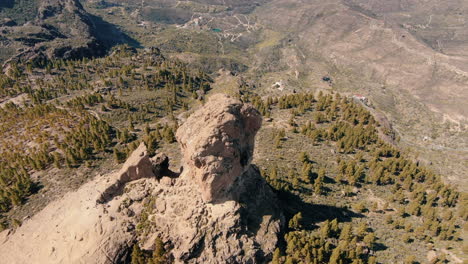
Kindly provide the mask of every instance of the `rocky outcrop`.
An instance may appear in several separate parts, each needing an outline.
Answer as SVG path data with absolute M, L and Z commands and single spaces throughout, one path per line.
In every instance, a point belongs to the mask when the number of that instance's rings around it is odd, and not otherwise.
M 144 145 L 140 145 L 132 154 L 119 172 L 99 177 L 83 186 L 75 192 L 69 193 L 62 198 L 50 204 L 40 212 L 25 222 L 15 231 L 7 230 L 0 233 L 0 257 L 2 263 L 118 263 L 128 257 L 129 251 L 136 237 L 135 227 L 138 221 L 138 216 L 143 208 L 142 201 L 145 197 L 149 196 L 157 183 L 154 177 L 159 171 L 152 168 L 161 168 L 160 164 L 153 167 L 148 156 Z M 154 178 L 143 179 L 149 177 Z
M 14 56 L 7 62 L 16 61 L 39 61 L 45 58 L 55 58 L 74 59 L 84 57 L 103 56 L 105 52 L 104 44 L 99 41 L 97 29 L 92 17 L 83 8 L 78 0 L 45 0 L 40 2 L 35 20 L 16 26 L 9 22 L 9 27 L 4 29 L 0 34 L 7 39 L 2 45 L 16 48 L 20 53 L 11 55 Z
M 231 187 L 234 199 L 215 204 L 204 202 L 201 196 L 197 185 L 184 172 L 174 184 L 160 184 L 156 186 L 153 192 L 155 199 L 154 206 L 148 219 L 147 229 L 144 233 L 151 234 L 140 237 L 141 245 L 144 249 L 152 250 L 156 236 L 166 242 L 166 246 L 176 263 L 266 263 L 271 259 L 278 240 L 278 235 L 281 230 L 284 220 L 274 194 L 254 166 L 250 166 L 248 170 L 238 177 Z
M 125 185 L 129 182 L 144 178 L 161 178 L 163 173 L 169 173 L 168 167 L 169 163 L 168 157 L 163 154 L 160 154 L 150 159 L 147 152 L 146 147 L 142 142 L 139 146 L 126 161 L 123 167 L 116 175 L 113 181 L 114 183 L 106 188 L 101 194 L 97 200 L 98 203 L 105 203 L 113 199 L 113 197 L 122 195 Z
M 150 223 L 146 232 L 153 235 L 142 237 L 142 248 L 151 249 L 154 239 L 158 237 L 165 241 L 176 263 L 264 263 L 270 261 L 278 239 L 277 237 L 283 223 L 283 216 L 276 200 L 275 195 L 260 174 L 257 168 L 250 164 L 253 155 L 254 137 L 261 124 L 261 117 L 253 107 L 225 95 L 214 95 L 203 107 L 190 116 L 177 132 L 177 137 L 183 152 L 183 172 L 175 182 L 166 181 L 170 184 L 160 184 L 155 187 L 153 194 L 156 199 L 149 218 Z
M 254 138 L 261 125 L 261 116 L 257 110 L 250 105 L 243 104 L 237 100 L 221 94 L 217 94 L 211 97 L 208 103 L 189 117 L 185 123 L 178 129 L 176 137 L 181 146 L 184 157 L 184 167 L 189 170 L 188 176 L 194 179 L 200 188 L 203 200 L 207 202 L 212 202 L 224 198 L 235 180 L 248 169 L 253 156 Z

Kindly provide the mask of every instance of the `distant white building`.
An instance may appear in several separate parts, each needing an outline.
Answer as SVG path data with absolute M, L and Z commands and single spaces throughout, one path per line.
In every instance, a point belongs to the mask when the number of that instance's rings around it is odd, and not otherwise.
M 277 90 L 283 91 L 284 89 L 284 85 L 282 80 L 275 82 L 272 86 L 272 88 L 279 89 Z
M 366 105 L 368 105 L 369 102 L 367 97 L 364 96 L 360 94 L 356 94 L 352 96 L 353 99 L 357 101 L 361 102 Z

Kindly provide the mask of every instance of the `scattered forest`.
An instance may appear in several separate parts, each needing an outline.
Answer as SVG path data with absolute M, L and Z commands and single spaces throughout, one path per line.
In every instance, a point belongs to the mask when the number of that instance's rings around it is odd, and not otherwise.
M 159 142 L 175 143 L 175 132 L 177 125 L 173 112 L 179 109 L 188 109 L 188 104 L 203 96 L 210 88 L 210 78 L 200 71 L 189 69 L 181 62 L 165 59 L 156 48 L 138 52 L 127 46 L 117 46 L 109 57 L 95 59 L 42 61 L 24 64 L 12 64 L 7 70 L 6 74 L 0 74 L 0 96 L 3 102 L 0 109 L 0 198 L 0 218 L 3 227 L 20 222 L 18 219 L 7 219 L 7 213 L 13 208 L 25 203 L 30 195 L 38 191 L 42 184 L 33 178 L 34 172 L 56 169 L 78 169 L 82 167 L 93 167 L 96 162 L 111 157 L 117 164 L 125 161 L 127 155 L 138 146 L 140 140 L 144 140 L 150 151 L 155 152 Z M 131 95 L 137 95 L 135 100 Z
M 468 218 L 467 197 L 442 181 L 441 177 L 422 165 L 409 154 L 401 152 L 393 143 L 392 136 L 388 129 L 380 125 L 369 111 L 359 101 L 337 94 L 319 92 L 261 98 L 251 95 L 244 99 L 252 102 L 272 125 L 264 124 L 257 147 L 262 148 L 261 156 L 255 163 L 261 167 L 263 175 L 280 196 L 289 215 L 288 230 L 284 236 L 284 244 L 276 249 L 272 263 L 388 263 L 394 261 L 401 263 L 426 263 L 425 252 L 443 248 L 461 248 L 462 240 L 461 234 Z M 433 259 L 431 263 L 445 263 L 452 258 L 439 254 L 437 259 Z

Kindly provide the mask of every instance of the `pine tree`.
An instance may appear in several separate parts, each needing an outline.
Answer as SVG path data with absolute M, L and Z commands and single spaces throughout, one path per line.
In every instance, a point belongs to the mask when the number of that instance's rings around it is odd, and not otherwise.
M 299 230 L 302 226 L 302 214 L 303 213 L 299 212 L 293 216 L 289 222 L 288 226 L 289 226 L 290 230 L 291 229 Z
M 146 264 L 146 262 L 143 253 L 140 248 L 137 242 L 133 247 L 131 258 L 131 264 Z
M 113 151 L 113 157 L 116 163 L 121 163 L 121 161 L 122 157 L 121 159 L 122 153 L 116 148 L 114 148 Z
M 151 130 L 149 124 L 146 124 L 145 129 L 145 134 L 148 135 L 150 134 Z
M 320 229 L 320 235 L 322 239 L 324 239 L 328 238 L 331 232 L 330 229 L 330 224 L 328 220 L 326 220 L 322 225 Z
M 341 248 L 339 247 L 337 247 L 333 250 L 328 263 L 331 264 L 341 264 Z
M 339 230 L 338 221 L 336 218 L 330 222 L 330 232 L 331 236 L 336 237 L 338 233 Z
M 342 241 L 347 242 L 349 242 L 351 238 L 352 234 L 352 228 L 351 224 L 347 223 L 345 223 L 341 231 L 339 239 Z
M 294 261 L 292 257 L 288 256 L 287 255 L 285 264 L 294 264 Z
M 270 263 L 275 264 L 281 264 L 281 258 L 282 258 L 280 249 L 278 248 L 276 248 L 273 255 L 272 262 Z
M 302 181 L 306 182 L 304 183 L 309 183 L 310 181 L 311 167 L 313 166 L 310 164 L 304 164 L 302 169 L 301 176 Z
M 367 263 L 368 264 L 377 264 L 377 260 L 375 256 L 369 256 Z
M 276 149 L 281 148 L 281 138 L 278 134 L 275 138 L 275 147 L 278 148 Z
M 301 152 L 299 156 L 299 160 L 303 163 L 307 163 L 309 162 L 309 158 L 306 152 Z
M 358 237 L 363 238 L 365 235 L 367 231 L 367 227 L 368 229 L 366 222 L 365 223 L 364 221 L 360 223 L 357 230 L 357 235 Z
M 59 169 L 61 168 L 60 160 L 61 160 L 60 154 L 56 152 L 55 152 L 52 154 L 53 158 L 53 163 L 56 168 Z
M 366 235 L 363 240 L 371 250 L 374 248 L 374 244 L 376 239 L 374 233 L 370 233 Z
M 162 264 L 166 262 L 165 253 L 164 243 L 162 241 L 158 236 L 155 241 L 155 248 L 153 252 L 153 259 L 152 257 L 153 264 Z
M 320 195 L 323 193 L 323 183 L 325 176 L 325 170 L 324 168 L 320 168 L 318 172 L 318 175 L 314 182 L 314 190 L 315 194 Z

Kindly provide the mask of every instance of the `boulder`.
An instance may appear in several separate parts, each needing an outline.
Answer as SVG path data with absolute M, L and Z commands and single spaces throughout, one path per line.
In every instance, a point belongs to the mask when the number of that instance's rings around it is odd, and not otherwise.
M 151 163 L 153 168 L 153 172 L 158 179 L 161 179 L 163 175 L 167 175 L 170 174 L 169 165 L 169 157 L 163 153 L 158 153 L 158 154 L 151 158 Z
M 159 175 L 160 169 L 160 164 L 155 164 L 155 168 L 159 168 L 159 171 L 153 169 L 153 164 L 148 155 L 146 147 L 142 142 L 137 149 L 133 151 L 120 170 L 114 177 L 113 184 L 108 186 L 99 196 L 97 200 L 98 203 L 103 203 L 107 202 L 117 195 L 121 195 L 124 187 L 126 183 L 143 178 L 148 178 L 155 177 L 155 173 Z

